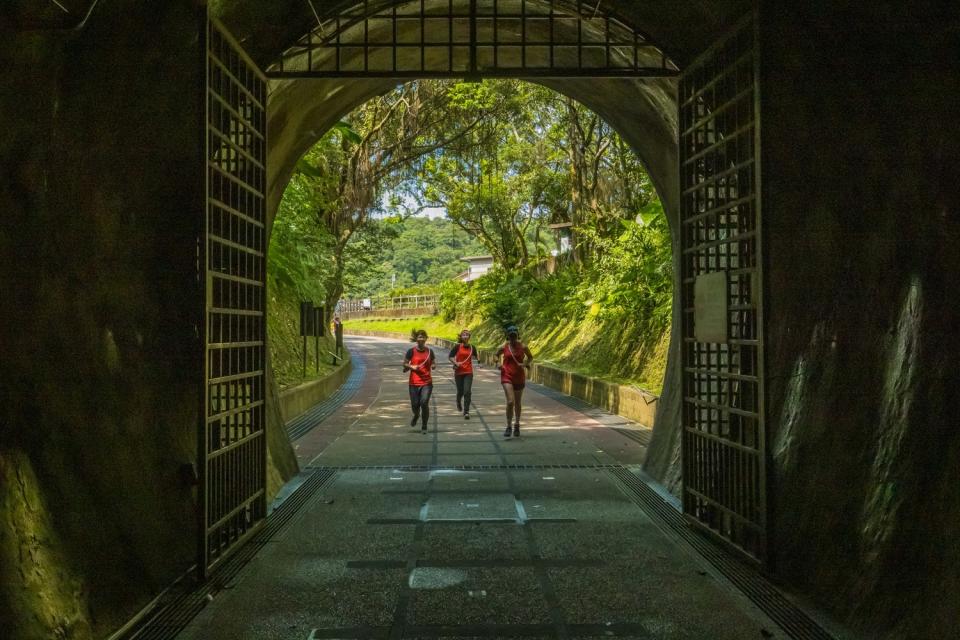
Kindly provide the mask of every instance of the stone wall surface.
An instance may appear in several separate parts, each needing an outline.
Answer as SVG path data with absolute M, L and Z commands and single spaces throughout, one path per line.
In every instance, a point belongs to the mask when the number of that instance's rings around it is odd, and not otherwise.
M 200 353 L 196 330 L 200 299 L 195 270 L 196 235 L 202 211 L 201 88 L 200 15 L 196 2 L 160 2 L 130 1 L 100 2 L 82 31 L 29 31 L 0 19 L 0 111 L 5 125 L 0 129 L 0 279 L 3 283 L 0 310 L 0 634 L 8 640 L 105 637 L 193 564 L 196 556 L 196 491 L 180 466 L 196 460 Z M 289 443 L 271 441 L 271 488 L 297 470 Z
M 960 134 L 957 124 L 960 70 L 957 4 L 831 3 L 764 2 L 762 9 L 762 81 L 763 199 L 767 270 L 767 364 L 771 455 L 772 537 L 776 573 L 879 638 L 941 638 L 954 632 L 960 609 L 960 442 L 955 406 L 960 346 L 955 280 L 960 271 Z
M 3 467 L 14 469 L 18 482 L 0 484 L 1 501 L 21 501 L 28 521 L 17 518 L 0 523 L 0 566 L 10 579 L 0 581 L 0 627 L 5 638 L 87 638 L 112 629 L 193 563 L 195 551 L 194 489 L 179 476 L 180 464 L 195 460 L 197 385 L 193 260 L 201 157 L 191 123 L 197 123 L 199 74 L 195 9 L 188 3 L 103 3 L 82 32 L 3 32 L 0 47 L 3 68 L 0 107 L 4 122 L 0 138 L 0 208 L 4 213 L 0 281 L 4 282 L 2 336 L 3 413 L 0 446 Z M 23 594 L 46 584 L 33 603 Z

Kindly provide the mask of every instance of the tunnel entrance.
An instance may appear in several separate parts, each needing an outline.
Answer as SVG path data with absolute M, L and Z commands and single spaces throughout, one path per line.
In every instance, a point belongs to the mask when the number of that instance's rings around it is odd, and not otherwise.
M 200 251 L 205 291 L 204 409 L 200 438 L 203 523 L 201 568 L 212 567 L 252 535 L 266 518 L 265 346 L 266 127 L 267 79 L 344 78 L 502 77 L 543 79 L 680 76 L 679 114 L 680 184 L 681 222 L 679 237 L 682 388 L 683 509 L 689 520 L 759 562 L 766 558 L 766 444 L 763 399 L 762 267 L 760 233 L 758 90 L 755 21 L 750 15 L 681 73 L 659 47 L 627 23 L 582 2 L 518 0 L 420 0 L 416 2 L 367 2 L 328 17 L 316 15 L 318 26 L 284 52 L 279 63 L 264 75 L 220 24 L 210 18 L 207 29 L 206 220 Z

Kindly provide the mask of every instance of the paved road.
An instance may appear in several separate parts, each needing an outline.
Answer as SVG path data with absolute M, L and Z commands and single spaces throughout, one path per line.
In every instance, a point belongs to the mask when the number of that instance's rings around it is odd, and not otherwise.
M 319 427 L 294 443 L 306 475 L 316 467 L 336 468 L 336 474 L 190 624 L 180 637 L 201 639 L 278 638 L 477 638 L 482 637 L 727 639 L 781 637 L 778 629 L 701 561 L 667 535 L 623 492 L 610 467 L 640 463 L 645 451 L 638 438 L 637 426 L 595 411 L 583 413 L 531 387 L 525 394 L 521 439 L 503 440 L 503 399 L 497 371 L 481 369 L 475 382 L 473 419 L 466 422 L 455 408 L 455 389 L 449 367 L 437 367 L 430 430 L 424 435 L 411 426 L 402 356 L 409 344 L 374 338 L 351 338 L 347 345 L 366 362 L 366 377 L 355 397 Z
M 301 466 L 389 465 L 538 464 L 640 464 L 645 456 L 646 447 L 606 426 L 637 429 L 640 435 L 647 431 L 616 416 L 589 416 L 530 388 L 523 394 L 522 438 L 504 442 L 501 435 L 505 422 L 505 404 L 498 371 L 491 368 L 480 369 L 475 376 L 471 420 L 465 421 L 455 407 L 456 393 L 451 367 L 441 364 L 435 369 L 431 422 L 426 438 L 410 426 L 411 412 L 408 399 L 407 376 L 402 370 L 403 355 L 411 343 L 374 338 L 348 338 L 349 349 L 365 360 L 367 373 L 361 389 L 343 409 L 324 423 L 323 427 L 297 441 L 295 447 Z M 434 347 L 439 363 L 448 362 L 444 350 Z M 491 440 L 486 433 L 499 430 Z

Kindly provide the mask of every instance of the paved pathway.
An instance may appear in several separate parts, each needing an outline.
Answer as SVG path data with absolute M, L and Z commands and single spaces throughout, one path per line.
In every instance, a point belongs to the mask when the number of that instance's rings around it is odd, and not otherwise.
M 427 435 L 411 427 L 406 378 L 400 367 L 407 343 L 373 338 L 350 338 L 349 348 L 367 361 L 367 377 L 357 394 L 336 414 L 294 444 L 302 467 L 337 467 L 335 479 L 305 505 L 286 529 L 272 539 L 179 636 L 198 639 L 283 638 L 476 638 L 483 637 L 732 639 L 782 637 L 778 629 L 701 561 L 673 542 L 622 491 L 609 466 L 641 463 L 645 450 L 640 443 L 616 430 L 638 428 L 615 417 L 591 417 L 530 388 L 525 394 L 521 439 L 503 440 L 503 399 L 496 370 L 481 370 L 475 380 L 473 420 L 465 421 L 455 408 L 455 390 L 448 366 L 436 369 L 431 424 Z M 447 355 L 436 348 L 440 363 Z

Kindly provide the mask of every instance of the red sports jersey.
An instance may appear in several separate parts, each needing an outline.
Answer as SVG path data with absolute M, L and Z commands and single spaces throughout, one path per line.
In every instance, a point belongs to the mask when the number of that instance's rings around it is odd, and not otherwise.
M 511 347 L 509 342 L 503 346 L 504 351 L 502 356 L 501 377 L 501 383 L 522 384 L 525 382 L 525 371 L 523 365 L 524 360 L 526 356 L 524 344 L 518 342 L 515 347 Z
M 432 384 L 431 362 L 433 361 L 434 355 L 431 349 L 427 348 L 423 351 L 420 351 L 415 347 L 408 350 L 407 357 L 410 366 L 409 385 L 416 386 L 424 386 Z
M 472 358 L 473 360 L 474 347 L 470 345 L 465 345 L 458 343 L 456 348 L 456 352 L 453 356 L 456 366 L 455 375 L 465 375 L 473 373 Z

